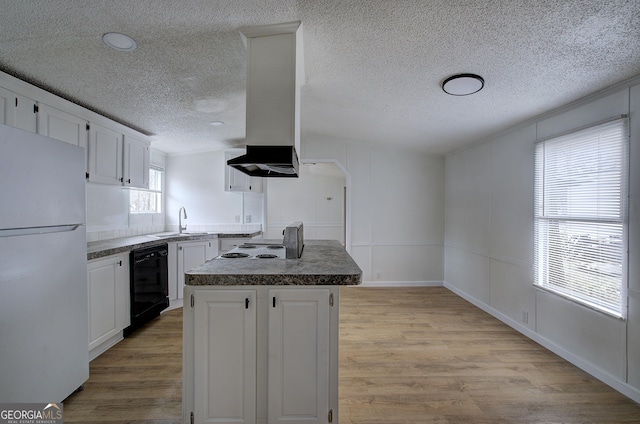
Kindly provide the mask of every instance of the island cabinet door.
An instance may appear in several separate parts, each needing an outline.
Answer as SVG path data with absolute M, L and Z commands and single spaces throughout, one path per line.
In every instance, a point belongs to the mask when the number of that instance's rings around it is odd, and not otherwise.
M 268 371 L 268 420 L 270 424 L 281 423 L 296 424 L 327 423 L 329 419 L 330 333 L 330 291 L 326 289 L 315 289 L 306 288 L 297 290 L 279 289 L 269 290 L 268 350 L 269 354 Z
M 239 423 L 254 424 L 256 419 L 256 290 L 203 290 L 194 298 L 194 370 L 194 423 L 203 423 Z

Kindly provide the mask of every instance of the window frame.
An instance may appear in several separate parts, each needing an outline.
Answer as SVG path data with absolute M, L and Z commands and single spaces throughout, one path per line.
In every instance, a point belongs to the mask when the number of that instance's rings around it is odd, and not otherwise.
M 629 125 L 627 115 L 621 115 L 535 141 L 534 152 L 534 274 L 533 284 L 535 288 L 550 292 L 591 309 L 626 321 L 628 304 L 628 230 L 629 164 Z M 599 151 L 601 137 L 603 132 L 614 127 L 621 134 L 615 138 L 615 146 L 620 149 L 619 191 L 607 191 L 606 195 L 617 193 L 619 213 L 617 217 L 607 216 L 606 212 L 601 215 L 600 204 L 608 202 L 611 198 L 593 195 L 603 202 L 597 202 L 597 216 L 590 216 L 589 211 L 585 216 L 575 215 L 568 212 L 573 207 L 567 206 L 573 201 L 586 200 L 582 192 L 575 198 L 569 194 L 565 194 L 564 201 L 567 210 L 566 214 L 548 213 L 545 205 L 547 190 L 552 191 L 559 178 L 547 184 L 547 158 L 545 148 L 548 143 L 564 144 L 585 142 L 594 132 L 598 132 L 598 148 L 592 151 L 598 153 L 598 169 L 595 176 L 586 171 L 570 175 L 584 178 L 591 175 L 589 183 L 596 186 L 600 192 L 600 185 L 606 172 L 599 168 L 603 161 Z M 620 265 L 619 288 L 619 303 L 613 307 L 611 302 L 605 305 L 608 296 L 601 291 L 605 285 L 598 287 L 600 296 L 590 296 L 579 290 L 586 287 L 582 280 L 587 277 L 578 277 L 571 280 L 565 279 L 565 289 L 548 281 L 552 266 L 560 266 L 566 271 L 567 256 L 570 252 L 569 244 L 570 238 L 566 238 L 567 230 L 572 224 L 586 228 L 592 224 L 598 233 L 603 226 L 603 232 L 607 233 L 606 226 L 620 226 L 620 247 L 616 248 L 605 247 L 615 254 L 619 251 L 619 261 L 603 263 L 607 265 Z M 559 229 L 555 240 L 549 230 L 551 223 L 564 224 L 565 234 Z M 568 193 L 572 189 L 579 191 L 583 190 L 579 181 L 565 185 Z M 554 170 L 569 173 L 572 169 L 562 169 L 558 167 Z M 605 278 L 600 276 L 592 279 L 602 283 Z M 552 245 L 558 255 L 551 256 Z M 603 243 L 599 240 L 597 249 L 602 249 Z M 562 247 L 563 236 L 568 244 Z M 602 271 L 591 271 L 601 276 Z
M 164 198 L 165 176 L 165 171 L 163 168 L 155 166 L 150 166 L 149 171 L 149 183 L 150 187 L 152 178 L 151 173 L 153 171 L 160 172 L 160 189 L 142 188 L 131 188 L 129 191 L 129 214 L 132 215 L 160 215 L 164 213 Z M 132 210 L 132 195 L 134 192 L 139 193 L 153 193 L 160 196 L 159 202 L 156 197 L 156 203 L 160 210 L 158 211 L 136 211 Z

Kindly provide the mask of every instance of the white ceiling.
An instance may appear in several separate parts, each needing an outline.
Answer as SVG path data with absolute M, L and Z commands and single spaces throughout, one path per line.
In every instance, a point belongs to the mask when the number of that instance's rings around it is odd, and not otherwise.
M 302 20 L 306 82 L 301 93 L 302 137 L 311 134 L 442 154 L 640 74 L 640 0 L 317 0 L 0 0 L 0 69 L 153 136 L 154 147 L 169 153 L 209 150 L 244 145 L 245 97 L 245 50 L 238 28 Z M 439 87 L 442 81 L 454 73 L 478 73 L 487 81 L 483 91 L 468 97 L 447 96 Z M 113 31 L 129 34 L 139 45 L 134 52 L 118 52 L 103 45 L 101 35 Z M 227 123 L 217 128 L 208 124 L 216 119 Z

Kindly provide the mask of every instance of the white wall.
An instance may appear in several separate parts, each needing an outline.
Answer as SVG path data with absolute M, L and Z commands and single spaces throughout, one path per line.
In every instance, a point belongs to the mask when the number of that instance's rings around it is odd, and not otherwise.
M 224 191 L 225 179 L 225 163 L 224 150 L 181 155 L 168 155 L 166 161 L 166 173 L 167 177 L 166 192 L 166 226 L 168 231 L 178 230 L 178 212 L 181 206 L 186 207 L 188 218 L 182 223 L 187 225 L 187 231 L 239 230 L 243 228 L 261 229 L 263 212 L 263 193 L 241 193 Z M 251 223 L 247 226 L 243 226 L 246 215 L 251 215 Z
M 132 236 L 165 231 L 165 216 L 164 211 L 160 214 L 129 214 L 129 189 L 110 185 L 87 183 L 86 188 L 87 222 L 87 240 L 92 241 Z M 152 149 L 150 163 L 164 169 L 166 157 L 164 153 Z
M 348 173 L 348 205 L 351 225 L 350 236 L 350 253 L 363 271 L 363 279 L 367 282 L 408 283 L 442 282 L 443 276 L 443 247 L 444 157 L 394 149 L 373 147 L 352 141 L 331 139 L 308 134 L 303 140 L 301 157 L 306 161 L 334 160 Z
M 302 221 L 304 225 L 304 236 L 306 240 L 317 239 L 326 239 L 337 240 L 344 244 L 344 189 L 346 185 L 346 177 L 334 163 L 318 163 L 314 164 L 301 164 L 298 178 L 269 178 L 263 180 L 263 186 L 266 190 L 267 220 L 265 234 L 265 238 L 282 238 L 282 232 L 286 225 L 296 221 Z
M 591 100 L 495 138 L 475 144 L 447 156 L 445 164 L 445 284 L 453 290 L 636 400 L 640 402 L 640 268 L 638 259 L 640 255 L 640 152 L 640 86 L 623 88 Z M 631 189 L 630 222 L 629 313 L 628 320 L 624 321 L 599 313 L 550 293 L 533 289 L 533 146 L 536 138 L 541 138 L 602 120 L 620 114 L 629 114 L 631 126 Z

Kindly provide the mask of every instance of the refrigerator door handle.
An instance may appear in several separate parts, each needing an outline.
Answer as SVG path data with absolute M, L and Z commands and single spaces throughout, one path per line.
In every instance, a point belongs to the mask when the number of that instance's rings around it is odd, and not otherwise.
M 0 229 L 0 237 L 8 237 L 30 235 L 51 233 L 62 232 L 67 232 L 76 230 L 81 224 L 73 224 L 69 225 L 52 226 L 32 227 L 26 228 L 4 229 Z

